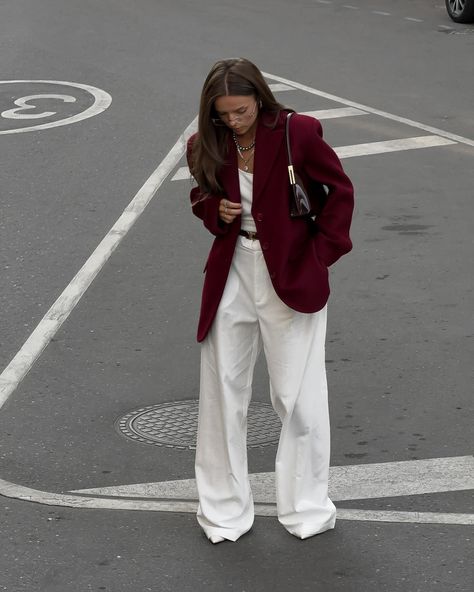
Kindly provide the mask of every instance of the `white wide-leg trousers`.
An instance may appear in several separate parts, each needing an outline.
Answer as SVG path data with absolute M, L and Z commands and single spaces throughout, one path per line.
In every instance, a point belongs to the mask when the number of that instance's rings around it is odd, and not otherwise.
M 254 518 L 253 500 L 248 477 L 246 438 L 248 408 L 251 397 L 254 366 L 263 344 L 270 380 L 271 401 L 282 422 L 282 427 L 276 460 L 277 509 L 279 520 L 290 533 L 302 539 L 334 528 L 336 511 L 328 495 L 330 436 L 325 359 L 326 308 L 314 314 L 299 313 L 286 306 L 277 296 L 271 283 L 259 241 L 239 237 L 227 282 L 213 325 L 202 345 L 199 414 L 195 470 L 199 497 L 198 521 L 208 538 L 215 535 L 234 541 L 251 528 Z

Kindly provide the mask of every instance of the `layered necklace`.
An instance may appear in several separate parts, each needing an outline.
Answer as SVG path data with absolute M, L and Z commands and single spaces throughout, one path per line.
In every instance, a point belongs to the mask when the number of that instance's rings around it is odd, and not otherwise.
M 244 170 L 247 171 L 249 170 L 249 164 L 252 159 L 254 155 L 255 147 L 255 137 L 250 145 L 245 147 L 240 145 L 240 144 L 235 133 L 236 132 L 232 132 L 233 139 L 239 156 L 242 160 L 244 164 Z M 245 158 L 243 152 L 248 153 L 247 158 Z

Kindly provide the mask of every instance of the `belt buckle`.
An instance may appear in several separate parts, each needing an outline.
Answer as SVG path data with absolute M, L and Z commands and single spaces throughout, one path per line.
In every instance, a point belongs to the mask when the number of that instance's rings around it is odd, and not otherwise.
M 253 241 L 254 240 L 256 240 L 257 234 L 257 232 L 255 231 L 247 231 L 248 238 Z

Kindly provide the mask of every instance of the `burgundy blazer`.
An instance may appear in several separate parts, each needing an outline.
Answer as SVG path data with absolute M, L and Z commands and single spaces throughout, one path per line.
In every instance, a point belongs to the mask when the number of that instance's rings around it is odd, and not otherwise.
M 286 112 L 282 111 L 275 126 L 271 127 L 276 115 L 261 113 L 257 127 L 254 161 L 253 196 L 252 211 L 264 256 L 273 286 L 280 299 L 292 309 L 305 313 L 312 313 L 322 309 L 329 298 L 328 267 L 352 248 L 349 231 L 353 208 L 353 187 L 334 151 L 322 138 L 322 125 L 312 117 L 296 114 L 291 118 L 290 131 L 293 165 L 308 189 L 317 180 L 329 189 L 323 207 L 315 201 L 314 206 L 319 212 L 314 221 L 290 218 L 288 169 L 285 135 Z M 241 223 L 240 215 L 230 224 L 223 223 L 218 216 L 219 201 L 224 197 L 233 202 L 241 202 L 239 184 L 236 147 L 229 132 L 229 150 L 226 164 L 219 171 L 219 180 L 224 190 L 222 194 L 202 197 L 199 187 L 192 188 L 190 196 L 194 214 L 202 220 L 205 226 L 215 237 L 205 268 L 205 277 L 197 337 L 198 341 L 204 340 L 216 314 L 226 283 Z M 195 135 L 188 140 L 187 158 L 190 163 Z

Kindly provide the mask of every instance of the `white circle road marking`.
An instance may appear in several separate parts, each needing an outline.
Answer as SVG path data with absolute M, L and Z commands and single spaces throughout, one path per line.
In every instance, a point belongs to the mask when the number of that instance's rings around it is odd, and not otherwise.
M 86 84 L 72 82 L 51 80 L 0 80 L 0 84 L 47 84 L 77 88 L 86 91 L 94 97 L 94 103 L 89 107 L 83 111 L 72 116 L 56 121 L 49 122 L 26 127 L 6 130 L 1 130 L 0 135 L 16 133 L 22 133 L 47 129 L 72 124 L 94 116 L 106 110 L 112 102 L 112 98 L 110 94 L 103 90 Z
M 66 102 L 76 102 L 76 98 L 70 95 L 54 94 L 37 94 L 21 97 L 15 100 L 14 103 L 18 107 L 3 111 L 0 115 L 1 117 L 9 119 L 35 119 L 49 117 L 55 115 L 56 111 L 47 111 L 39 113 L 21 113 L 22 111 L 36 109 L 38 105 L 32 105 L 28 104 L 28 101 L 32 101 L 36 99 L 57 99 Z

